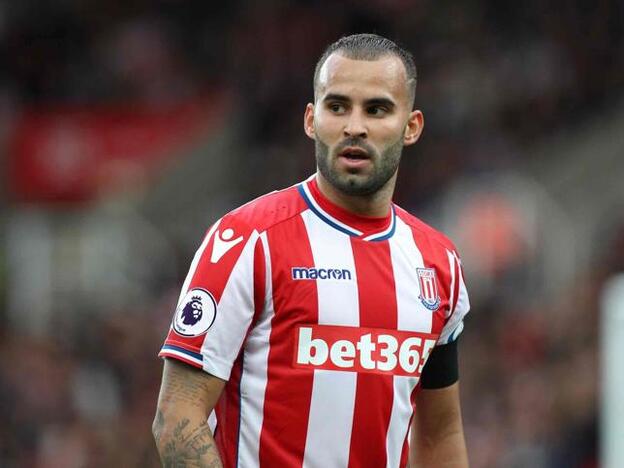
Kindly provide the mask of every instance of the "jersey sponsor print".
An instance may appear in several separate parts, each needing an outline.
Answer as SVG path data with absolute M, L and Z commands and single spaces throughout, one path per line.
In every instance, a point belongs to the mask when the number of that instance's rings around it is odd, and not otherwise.
M 369 329 L 360 327 L 347 327 L 314 325 L 298 326 L 295 339 L 294 363 L 296 367 L 317 369 L 344 370 L 419 377 L 428 356 L 436 342 L 435 335 L 429 334 L 404 332 L 397 330 Z
M 459 259 L 453 245 L 444 236 L 394 205 L 386 218 L 363 218 L 340 209 L 322 196 L 313 177 L 299 185 L 261 197 L 226 215 L 209 230 L 191 265 L 161 356 L 179 359 L 228 381 L 216 409 L 215 438 L 225 467 L 306 467 L 407 466 L 409 427 L 420 376 L 434 347 L 458 338 L 469 304 Z

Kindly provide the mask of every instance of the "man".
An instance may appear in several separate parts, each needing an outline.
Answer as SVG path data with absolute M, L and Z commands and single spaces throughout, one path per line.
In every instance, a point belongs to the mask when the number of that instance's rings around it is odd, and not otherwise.
M 467 459 L 459 407 L 456 340 L 469 306 L 458 255 L 450 241 L 391 202 L 403 145 L 415 144 L 423 128 L 423 113 L 412 109 L 417 75 L 412 57 L 389 40 L 376 35 L 364 34 L 345 37 L 330 46 L 319 60 L 314 77 L 315 101 L 305 109 L 304 130 L 315 141 L 317 174 L 293 187 L 263 196 L 226 215 L 210 228 L 192 263 L 161 356 L 165 357 L 164 373 L 153 431 L 164 466 L 291 467 L 395 467 L 408 465 L 428 467 L 466 467 Z

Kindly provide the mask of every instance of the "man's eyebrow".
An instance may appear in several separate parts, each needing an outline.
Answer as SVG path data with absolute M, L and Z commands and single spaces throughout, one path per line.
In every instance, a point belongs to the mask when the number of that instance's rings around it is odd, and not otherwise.
M 367 106 L 384 106 L 390 108 L 396 108 L 396 103 L 392 100 L 385 97 L 376 97 L 365 100 L 364 103 Z M 351 102 L 351 100 L 348 96 L 335 93 L 327 94 L 323 99 L 324 102 Z
M 365 105 L 370 106 L 384 106 L 390 108 L 395 108 L 396 106 L 395 102 L 392 100 L 388 98 L 382 97 L 377 97 L 379 98 L 374 98 L 368 99 L 365 101 Z
M 333 93 L 326 95 L 323 99 L 324 102 L 331 101 L 348 102 L 351 100 L 347 96 L 339 94 Z

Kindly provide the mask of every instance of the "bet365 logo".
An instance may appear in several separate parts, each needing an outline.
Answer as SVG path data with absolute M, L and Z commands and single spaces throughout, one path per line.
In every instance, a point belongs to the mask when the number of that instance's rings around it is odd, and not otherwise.
M 294 363 L 294 367 L 314 368 L 332 370 L 379 373 L 406 376 L 419 377 L 430 353 L 436 343 L 436 336 L 431 334 L 415 332 L 354 327 L 315 325 L 300 326 L 296 331 Z

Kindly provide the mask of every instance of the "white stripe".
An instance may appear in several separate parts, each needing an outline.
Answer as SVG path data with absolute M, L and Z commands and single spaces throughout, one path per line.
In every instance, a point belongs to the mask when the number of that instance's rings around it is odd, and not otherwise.
M 453 331 L 449 339 L 449 342 L 455 341 L 461 333 L 462 332 L 464 327 L 464 324 L 463 319 L 459 324 Z
M 450 291 L 449 298 L 449 308 L 447 314 L 447 318 L 452 313 L 452 309 L 454 301 L 455 277 L 455 263 L 456 259 L 453 253 L 447 250 L 447 255 L 451 277 Z
M 257 323 L 251 331 L 246 341 L 244 353 L 243 371 L 240 384 L 241 400 L 241 427 L 238 454 L 238 467 L 260 467 L 259 457 L 260 437 L 263 421 L 264 402 L 267 383 L 267 374 L 269 350 L 269 339 L 271 331 L 271 322 L 274 316 L 269 247 L 266 233 L 261 233 L 260 238 L 264 248 L 266 269 L 265 300 L 265 307 L 258 319 Z
M 316 370 L 314 374 L 303 467 L 307 468 L 344 467 L 348 465 L 350 442 L 356 391 L 357 373 L 351 372 Z M 356 274 L 353 255 L 349 236 L 336 230 L 322 221 L 308 209 L 302 215 L 310 241 L 315 267 L 320 268 L 334 268 L 347 269 L 352 272 L 352 280 L 327 280 L 317 281 L 318 299 L 318 324 L 330 325 L 359 326 L 359 305 Z
M 201 366 L 202 365 L 202 361 L 186 353 L 172 349 L 164 349 L 160 352 L 162 356 L 176 356 L 195 363 Z
M 430 333 L 432 328 L 432 312 L 424 306 L 419 298 L 420 290 L 420 284 L 416 268 L 425 268 L 423 257 L 414 240 L 411 229 L 398 217 L 395 235 L 389 241 L 397 296 L 398 316 L 398 330 L 417 331 Z M 416 309 L 413 304 L 417 304 Z
M 204 251 L 210 240 L 213 234 L 222 220 L 220 219 L 216 222 L 215 222 L 208 232 L 204 239 L 202 243 L 196 252 L 193 259 L 188 273 L 183 284 L 178 301 L 178 306 L 188 291 L 191 282 Z
M 455 340 L 463 330 L 463 319 L 470 309 L 469 299 L 461 268 L 458 269 L 459 273 L 458 278 L 459 284 L 457 301 L 452 314 L 445 325 L 438 340 L 438 344 L 445 344 Z M 456 260 L 459 267 L 459 260 L 456 256 Z
M 239 353 L 255 311 L 253 291 L 254 277 L 254 253 L 258 235 L 257 231 L 253 231 L 250 236 L 231 272 L 217 305 L 217 311 L 214 322 L 205 335 L 201 349 L 201 353 L 204 358 L 203 367 L 206 372 L 225 380 L 229 379 L 232 366 Z
M 303 189 L 306 194 L 308 198 L 310 203 L 324 216 L 330 220 L 334 223 L 351 232 L 355 235 L 359 236 L 363 234 L 362 232 L 344 223 L 333 217 L 320 207 L 312 195 L 308 187 L 307 181 L 302 184 Z
M 217 425 L 217 419 L 216 412 L 213 410 L 210 414 L 208 418 L 208 424 L 211 431 L 213 435 L 214 435 Z
M 419 297 L 419 282 L 416 269 L 424 267 L 422 255 L 414 241 L 411 229 L 398 217 L 395 235 L 389 240 L 395 283 L 397 299 L 397 316 L 398 329 L 431 333 L 432 327 L 432 312 L 421 305 Z M 391 416 L 386 440 L 387 460 L 386 467 L 395 468 L 399 466 L 404 441 L 409 429 L 409 422 L 413 412 L 410 397 L 418 381 L 416 377 L 394 376 L 394 395 Z M 416 303 L 420 307 L 413 307 Z
M 418 381 L 415 377 L 395 376 L 393 379 L 394 391 L 394 395 L 391 416 L 386 440 L 387 468 L 398 468 L 400 464 L 404 440 L 409 432 L 410 426 L 410 419 L 413 412 L 410 397 Z

